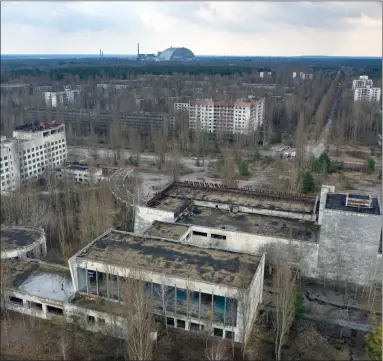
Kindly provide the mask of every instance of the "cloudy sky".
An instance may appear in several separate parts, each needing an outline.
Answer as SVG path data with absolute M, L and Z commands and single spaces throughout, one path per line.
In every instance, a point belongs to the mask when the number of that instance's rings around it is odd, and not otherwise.
M 122 2 L 83 2 L 79 1 L 63 2 L 23 2 L 1 1 L 1 54 L 97 54 L 101 48 L 105 54 L 135 54 L 138 41 L 142 53 L 155 53 L 168 47 L 184 46 L 189 48 L 197 55 L 223 55 L 276 56 L 311 55 L 382 56 L 382 2 L 283 2 L 183 2 Z

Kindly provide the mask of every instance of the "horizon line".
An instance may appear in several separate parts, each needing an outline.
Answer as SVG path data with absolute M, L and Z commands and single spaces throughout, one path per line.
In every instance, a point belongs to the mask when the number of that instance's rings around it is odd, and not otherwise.
M 318 57 L 341 58 L 347 57 L 350 58 L 381 58 L 381 56 L 371 55 L 363 55 L 365 56 L 357 55 L 322 55 L 316 54 L 310 55 L 246 55 L 214 54 L 195 54 L 195 57 L 268 57 L 283 58 L 306 57 Z M 0 53 L 0 57 L 5 56 L 56 56 L 84 56 L 99 57 L 99 53 L 57 53 L 59 54 L 48 53 Z M 136 54 L 129 54 L 111 53 L 105 54 L 104 52 L 103 56 L 110 56 L 129 57 L 133 57 L 138 55 Z M 141 55 L 146 55 L 145 53 Z

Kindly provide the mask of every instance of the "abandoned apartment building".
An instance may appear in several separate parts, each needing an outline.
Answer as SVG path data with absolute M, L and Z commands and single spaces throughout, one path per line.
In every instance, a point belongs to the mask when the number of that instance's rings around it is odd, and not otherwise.
M 59 316 L 69 322 L 75 318 L 87 330 L 123 337 L 127 328 L 124 299 L 128 293 L 124 288 L 126 278 L 139 278 L 146 292 L 153 300 L 153 312 L 157 321 L 169 326 L 192 331 L 210 330 L 212 335 L 242 342 L 257 314 L 263 299 L 264 268 L 276 255 L 285 257 L 300 270 L 301 275 L 319 282 L 338 281 L 361 285 L 382 282 L 382 260 L 381 239 L 382 229 L 380 201 L 378 197 L 336 193 L 333 186 L 323 186 L 320 194 L 314 197 L 226 187 L 198 182 L 173 182 L 142 206 L 136 206 L 134 233 L 109 230 L 68 259 L 69 267 L 48 264 L 40 260 L 30 260 L 25 252 L 7 254 L 2 276 L 5 308 L 46 319 Z M 19 232 L 20 228 L 8 228 L 7 236 L 1 238 L 2 246 L 18 236 L 12 236 L 12 230 Z M 251 302 L 250 314 L 244 315 L 243 301 Z M 21 241 L 20 250 L 25 245 Z

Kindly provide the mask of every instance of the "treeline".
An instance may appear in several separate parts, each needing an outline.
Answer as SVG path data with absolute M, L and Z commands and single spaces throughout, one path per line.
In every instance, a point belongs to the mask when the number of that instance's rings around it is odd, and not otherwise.
M 85 80 L 91 77 L 105 77 L 123 80 L 129 79 L 131 75 L 171 75 L 178 74 L 201 75 L 220 75 L 225 76 L 237 74 L 249 74 L 255 71 L 272 71 L 269 69 L 259 69 L 249 66 L 245 66 L 235 65 L 233 66 L 223 65 L 203 66 L 195 65 L 149 65 L 145 66 L 78 66 L 49 69 L 32 68 L 10 70 L 2 72 L 1 81 L 3 83 L 25 76 L 34 77 L 48 77 L 52 80 L 61 80 L 68 75 L 77 76 L 81 80 Z

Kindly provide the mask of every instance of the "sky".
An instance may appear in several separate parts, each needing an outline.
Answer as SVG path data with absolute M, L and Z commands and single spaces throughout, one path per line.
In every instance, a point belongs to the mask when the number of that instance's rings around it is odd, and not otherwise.
M 138 42 L 142 53 L 156 53 L 170 47 L 187 47 L 197 55 L 279 56 L 323 55 L 334 56 L 382 56 L 382 2 L 361 1 L 357 2 L 245 2 L 234 1 L 174 2 L 159 1 L 147 2 L 124 1 L 114 2 L 72 1 L 68 2 L 1 1 L 1 54 L 98 54 L 101 48 L 105 54 L 136 54 Z

